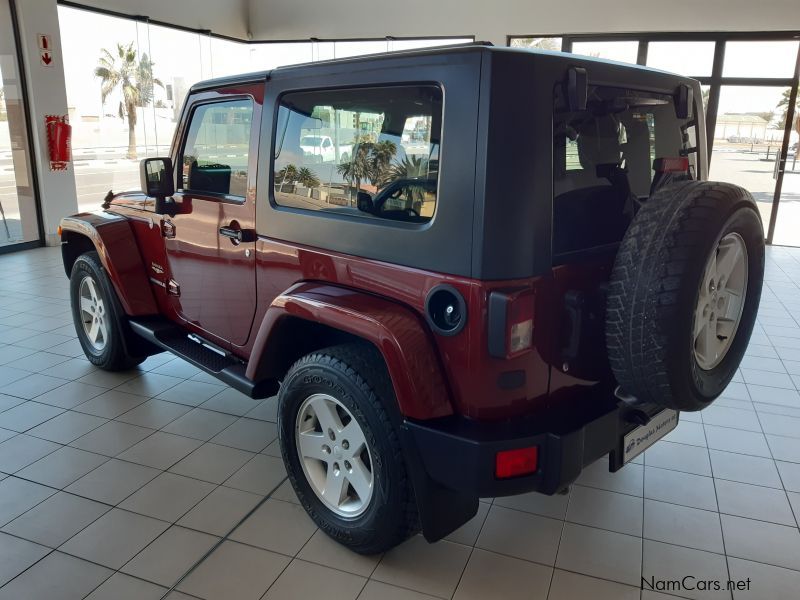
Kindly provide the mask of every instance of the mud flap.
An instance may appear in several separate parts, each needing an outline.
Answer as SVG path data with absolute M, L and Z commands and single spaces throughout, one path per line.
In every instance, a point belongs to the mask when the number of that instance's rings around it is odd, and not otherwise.
M 423 535 L 428 542 L 432 543 L 440 540 L 460 527 L 477 514 L 479 502 L 478 497 L 453 490 L 442 485 L 435 481 L 428 475 L 418 449 L 407 429 L 402 427 L 404 457 L 414 491 L 416 503 Z

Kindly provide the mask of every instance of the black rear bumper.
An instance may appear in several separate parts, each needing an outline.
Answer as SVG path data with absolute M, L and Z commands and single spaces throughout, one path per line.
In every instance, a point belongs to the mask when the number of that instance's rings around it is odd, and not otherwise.
M 426 538 L 437 539 L 443 535 L 432 535 L 433 530 L 447 529 L 442 522 L 454 523 L 455 498 L 462 498 L 461 510 L 477 509 L 477 498 L 504 496 L 536 491 L 546 494 L 554 494 L 564 489 L 580 475 L 582 469 L 605 455 L 610 454 L 610 468 L 613 472 L 622 466 L 622 442 L 624 435 L 636 427 L 638 422 L 658 412 L 658 407 L 642 407 L 632 408 L 615 397 L 612 389 L 597 387 L 588 389 L 579 399 L 572 400 L 550 397 L 549 406 L 536 415 L 502 422 L 478 422 L 456 416 L 427 421 L 405 420 L 403 427 L 404 444 L 416 489 L 424 491 L 417 495 Z M 496 479 L 495 474 L 496 453 L 500 451 L 538 445 L 538 470 L 533 474 L 507 479 Z M 430 489 L 448 492 L 450 499 L 441 503 L 448 515 L 424 505 Z
M 482 497 L 492 497 L 518 494 L 534 490 L 553 495 L 574 481 L 585 466 L 613 450 L 619 438 L 617 411 L 611 411 L 572 431 L 563 433 L 512 431 L 505 427 L 478 425 L 463 419 L 454 419 L 436 424 L 407 422 L 406 426 L 424 462 L 424 469 L 431 478 L 448 488 Z M 539 468 L 534 474 L 508 479 L 495 479 L 495 455 L 499 451 L 538 445 Z

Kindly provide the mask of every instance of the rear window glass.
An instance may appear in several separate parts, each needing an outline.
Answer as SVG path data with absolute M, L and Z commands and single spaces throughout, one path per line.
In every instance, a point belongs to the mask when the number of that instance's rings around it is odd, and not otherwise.
M 677 118 L 673 96 L 614 87 L 590 86 L 586 110 L 570 111 L 562 86 L 556 89 L 554 104 L 554 166 L 553 183 L 554 253 L 618 242 L 630 222 L 638 203 L 650 195 L 655 173 L 653 168 L 655 159 L 684 157 L 689 159 L 689 170 L 682 177 L 697 178 L 697 157 L 696 124 L 693 118 Z
M 363 88 L 290 93 L 281 98 L 275 134 L 273 180 L 274 200 L 277 205 L 314 211 L 321 211 L 356 217 L 423 223 L 432 219 L 436 207 L 442 112 L 442 93 L 435 85 Z

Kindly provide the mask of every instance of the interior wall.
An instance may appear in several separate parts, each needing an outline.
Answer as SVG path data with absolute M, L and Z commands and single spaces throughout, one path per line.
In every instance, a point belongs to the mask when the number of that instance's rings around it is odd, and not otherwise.
M 248 0 L 134 0 L 74 0 L 82 5 L 121 13 L 127 15 L 142 15 L 158 21 L 190 28 L 210 30 L 215 33 L 246 40 L 248 31 Z
M 796 0 L 768 0 L 761 2 L 749 0 L 612 0 L 606 3 L 595 0 L 573 0 L 567 5 L 555 5 L 549 0 L 477 0 L 465 5 L 464 0 L 405 0 L 401 3 L 394 0 L 339 0 L 334 4 L 310 0 L 249 0 L 249 27 L 254 39 L 275 40 L 281 39 L 379 37 L 388 36 L 413 37 L 475 34 L 475 38 L 505 45 L 506 35 L 654 31 L 707 31 L 800 30 L 800 2 Z

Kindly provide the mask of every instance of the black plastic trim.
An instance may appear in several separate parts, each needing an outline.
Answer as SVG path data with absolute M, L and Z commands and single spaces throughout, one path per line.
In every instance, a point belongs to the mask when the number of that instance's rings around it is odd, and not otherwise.
M 526 382 L 526 371 L 522 369 L 506 371 L 498 375 L 497 383 L 498 387 L 505 390 L 516 389 L 523 387 Z
M 488 347 L 490 356 L 503 359 L 507 357 L 507 320 L 508 306 L 510 302 L 510 298 L 507 294 L 497 291 L 493 291 L 489 294 L 488 305 Z
M 191 351 L 185 350 L 188 333 L 177 325 L 163 317 L 142 317 L 129 320 L 131 330 L 139 336 L 155 345 L 176 355 L 248 396 L 258 399 L 270 397 L 278 391 L 278 383 L 272 380 L 252 381 L 245 376 L 246 367 L 242 362 L 230 355 L 224 357 L 214 351 L 192 342 Z
M 479 422 L 458 416 L 425 421 L 405 420 L 402 429 L 405 443 L 413 446 L 428 477 L 442 487 L 472 497 L 499 497 L 535 491 L 550 495 L 559 492 L 575 480 L 583 468 L 603 456 L 620 448 L 622 436 L 635 426 L 625 421 L 626 406 L 617 399 L 610 388 L 598 384 L 579 402 L 552 407 L 541 414 L 502 422 Z M 539 446 L 539 467 L 536 473 L 511 479 L 497 479 L 494 475 L 496 452 L 531 446 Z

